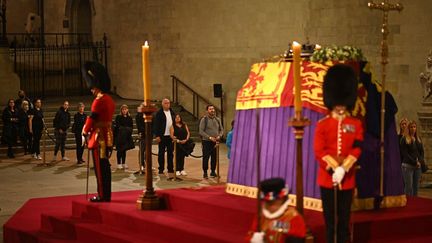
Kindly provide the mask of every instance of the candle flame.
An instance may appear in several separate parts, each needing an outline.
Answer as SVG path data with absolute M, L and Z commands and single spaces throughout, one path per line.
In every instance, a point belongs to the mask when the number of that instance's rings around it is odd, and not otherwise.
M 293 44 L 293 46 L 300 46 L 300 44 L 298 42 L 294 41 Z
M 148 47 L 148 41 L 145 41 L 144 46 L 147 47 Z

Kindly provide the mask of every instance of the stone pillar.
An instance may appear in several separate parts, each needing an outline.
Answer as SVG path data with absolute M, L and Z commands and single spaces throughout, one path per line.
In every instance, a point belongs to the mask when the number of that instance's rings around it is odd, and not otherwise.
M 432 145 L 432 101 L 425 101 L 423 102 L 422 103 L 422 107 L 417 113 L 419 121 L 418 128 L 417 128 L 422 140 L 425 154 L 425 160 L 429 167 L 430 168 L 432 168 L 432 147 L 429 145 Z
M 0 97 L 3 97 L 0 101 L 1 106 L 6 105 L 7 99 L 12 98 L 17 98 L 17 93 L 20 88 L 20 79 L 13 69 L 13 64 L 10 59 L 9 54 L 9 47 L 0 47 L 0 88 L 1 86 L 0 93 Z

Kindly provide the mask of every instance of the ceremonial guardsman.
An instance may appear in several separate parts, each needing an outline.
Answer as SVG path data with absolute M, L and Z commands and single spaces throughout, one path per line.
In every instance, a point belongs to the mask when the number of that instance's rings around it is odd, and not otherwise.
M 355 170 L 354 165 L 361 153 L 361 146 L 363 139 L 363 129 L 361 121 L 350 116 L 348 112 L 354 107 L 357 97 L 357 93 L 358 81 L 354 71 L 351 67 L 343 64 L 337 64 L 331 67 L 324 78 L 323 89 L 323 97 L 324 103 L 330 112 L 328 115 L 317 123 L 315 132 L 314 149 L 315 155 L 319 165 L 317 181 L 320 188 L 324 216 L 326 227 L 326 232 L 327 242 L 345 242 L 349 241 L 349 230 L 350 212 L 354 188 L 355 188 Z
M 289 206 L 288 193 L 288 189 L 285 184 L 285 181 L 281 178 L 272 178 L 262 181 L 260 184 L 261 195 L 260 197 L 262 201 L 262 213 L 260 219 L 260 232 L 256 232 L 257 228 L 257 218 L 253 223 L 251 228 L 245 240 L 252 243 L 273 242 L 279 243 L 286 242 L 304 242 L 306 233 L 306 227 L 302 216 L 297 212 L 295 208 Z
M 110 86 L 111 82 L 106 70 L 101 64 L 94 62 L 88 62 L 84 64 L 82 71 L 84 79 L 86 80 L 87 84 L 95 98 L 91 107 L 91 114 L 87 119 L 83 129 L 83 136 L 89 136 L 88 143 L 88 148 L 92 150 L 95 171 L 97 182 L 97 187 L 98 195 L 90 199 L 91 202 L 109 202 L 111 199 L 111 172 L 109 160 L 112 151 L 113 143 L 112 118 L 115 108 L 115 104 L 112 98 L 106 93 L 110 91 Z

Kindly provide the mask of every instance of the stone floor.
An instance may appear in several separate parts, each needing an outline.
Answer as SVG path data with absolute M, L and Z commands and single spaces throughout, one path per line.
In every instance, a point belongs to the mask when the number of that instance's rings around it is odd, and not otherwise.
M 41 166 L 39 161 L 34 160 L 28 155 L 24 156 L 20 156 L 14 159 L 0 159 L 0 225 L 4 224 L 25 202 L 31 198 L 57 196 L 64 195 L 85 194 L 86 182 L 86 166 L 76 167 L 74 151 L 70 150 L 65 153 L 72 160 L 68 161 L 58 161 L 49 166 Z M 145 181 L 145 177 L 140 175 L 136 175 L 132 173 L 138 169 L 138 148 L 127 152 L 127 158 L 128 170 L 116 170 L 115 161 L 115 153 L 111 159 L 112 169 L 112 187 L 113 191 L 120 191 L 144 189 Z M 218 183 L 215 179 L 204 180 L 202 177 L 201 159 L 196 158 L 186 157 L 185 168 L 188 173 L 187 177 L 182 175 L 183 181 L 168 181 L 166 176 L 156 177 L 154 180 L 155 189 L 166 189 L 170 188 L 204 186 Z M 226 182 L 226 178 L 228 166 L 228 160 L 226 157 L 226 147 L 223 143 L 220 147 L 220 168 L 221 182 Z M 93 194 L 96 190 L 94 173 L 91 170 L 89 181 L 89 192 Z M 424 187 L 419 192 L 420 196 L 432 198 L 432 189 Z M 201 144 L 197 144 L 195 148 L 194 155 L 201 155 Z M 46 154 L 46 161 L 51 161 L 53 157 L 53 152 L 49 150 Z M 153 155 L 153 167 L 157 167 L 157 157 Z M 157 153 L 157 146 L 153 145 L 153 152 Z M 1 228 L 0 239 L 3 239 L 3 228 Z M 85 160 L 88 152 L 85 152 Z

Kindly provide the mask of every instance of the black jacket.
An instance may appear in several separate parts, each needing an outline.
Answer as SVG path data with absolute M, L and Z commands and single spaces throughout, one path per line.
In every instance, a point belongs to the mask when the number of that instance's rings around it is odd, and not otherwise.
M 81 134 L 82 132 L 83 127 L 85 124 L 87 116 L 85 113 L 81 114 L 78 111 L 74 116 L 74 122 L 72 126 L 72 132 L 76 134 Z
M 55 116 L 53 123 L 54 128 L 57 129 L 61 129 L 64 131 L 66 131 L 70 126 L 70 113 L 62 107 L 60 107 Z
M 138 132 L 139 133 L 144 133 L 145 131 L 145 124 L 143 116 L 144 114 L 139 112 L 138 114 L 137 112 L 135 119 Z
M 115 119 L 114 128 L 114 135 L 115 143 L 117 151 L 123 151 L 131 149 L 135 148 L 134 147 L 134 145 L 132 135 L 133 125 L 133 121 L 131 116 L 127 116 L 125 117 L 121 115 L 117 115 Z
M 161 108 L 156 114 L 153 121 L 153 133 L 155 137 L 163 137 L 165 132 L 166 121 L 166 117 L 164 113 L 163 108 Z M 175 121 L 175 114 L 170 107 L 170 111 L 173 124 Z
M 16 141 L 16 138 L 18 134 L 19 121 L 18 116 L 18 112 L 15 108 L 13 112 L 9 107 L 6 107 L 3 111 L 2 115 L 3 125 L 2 143 L 13 145 Z

